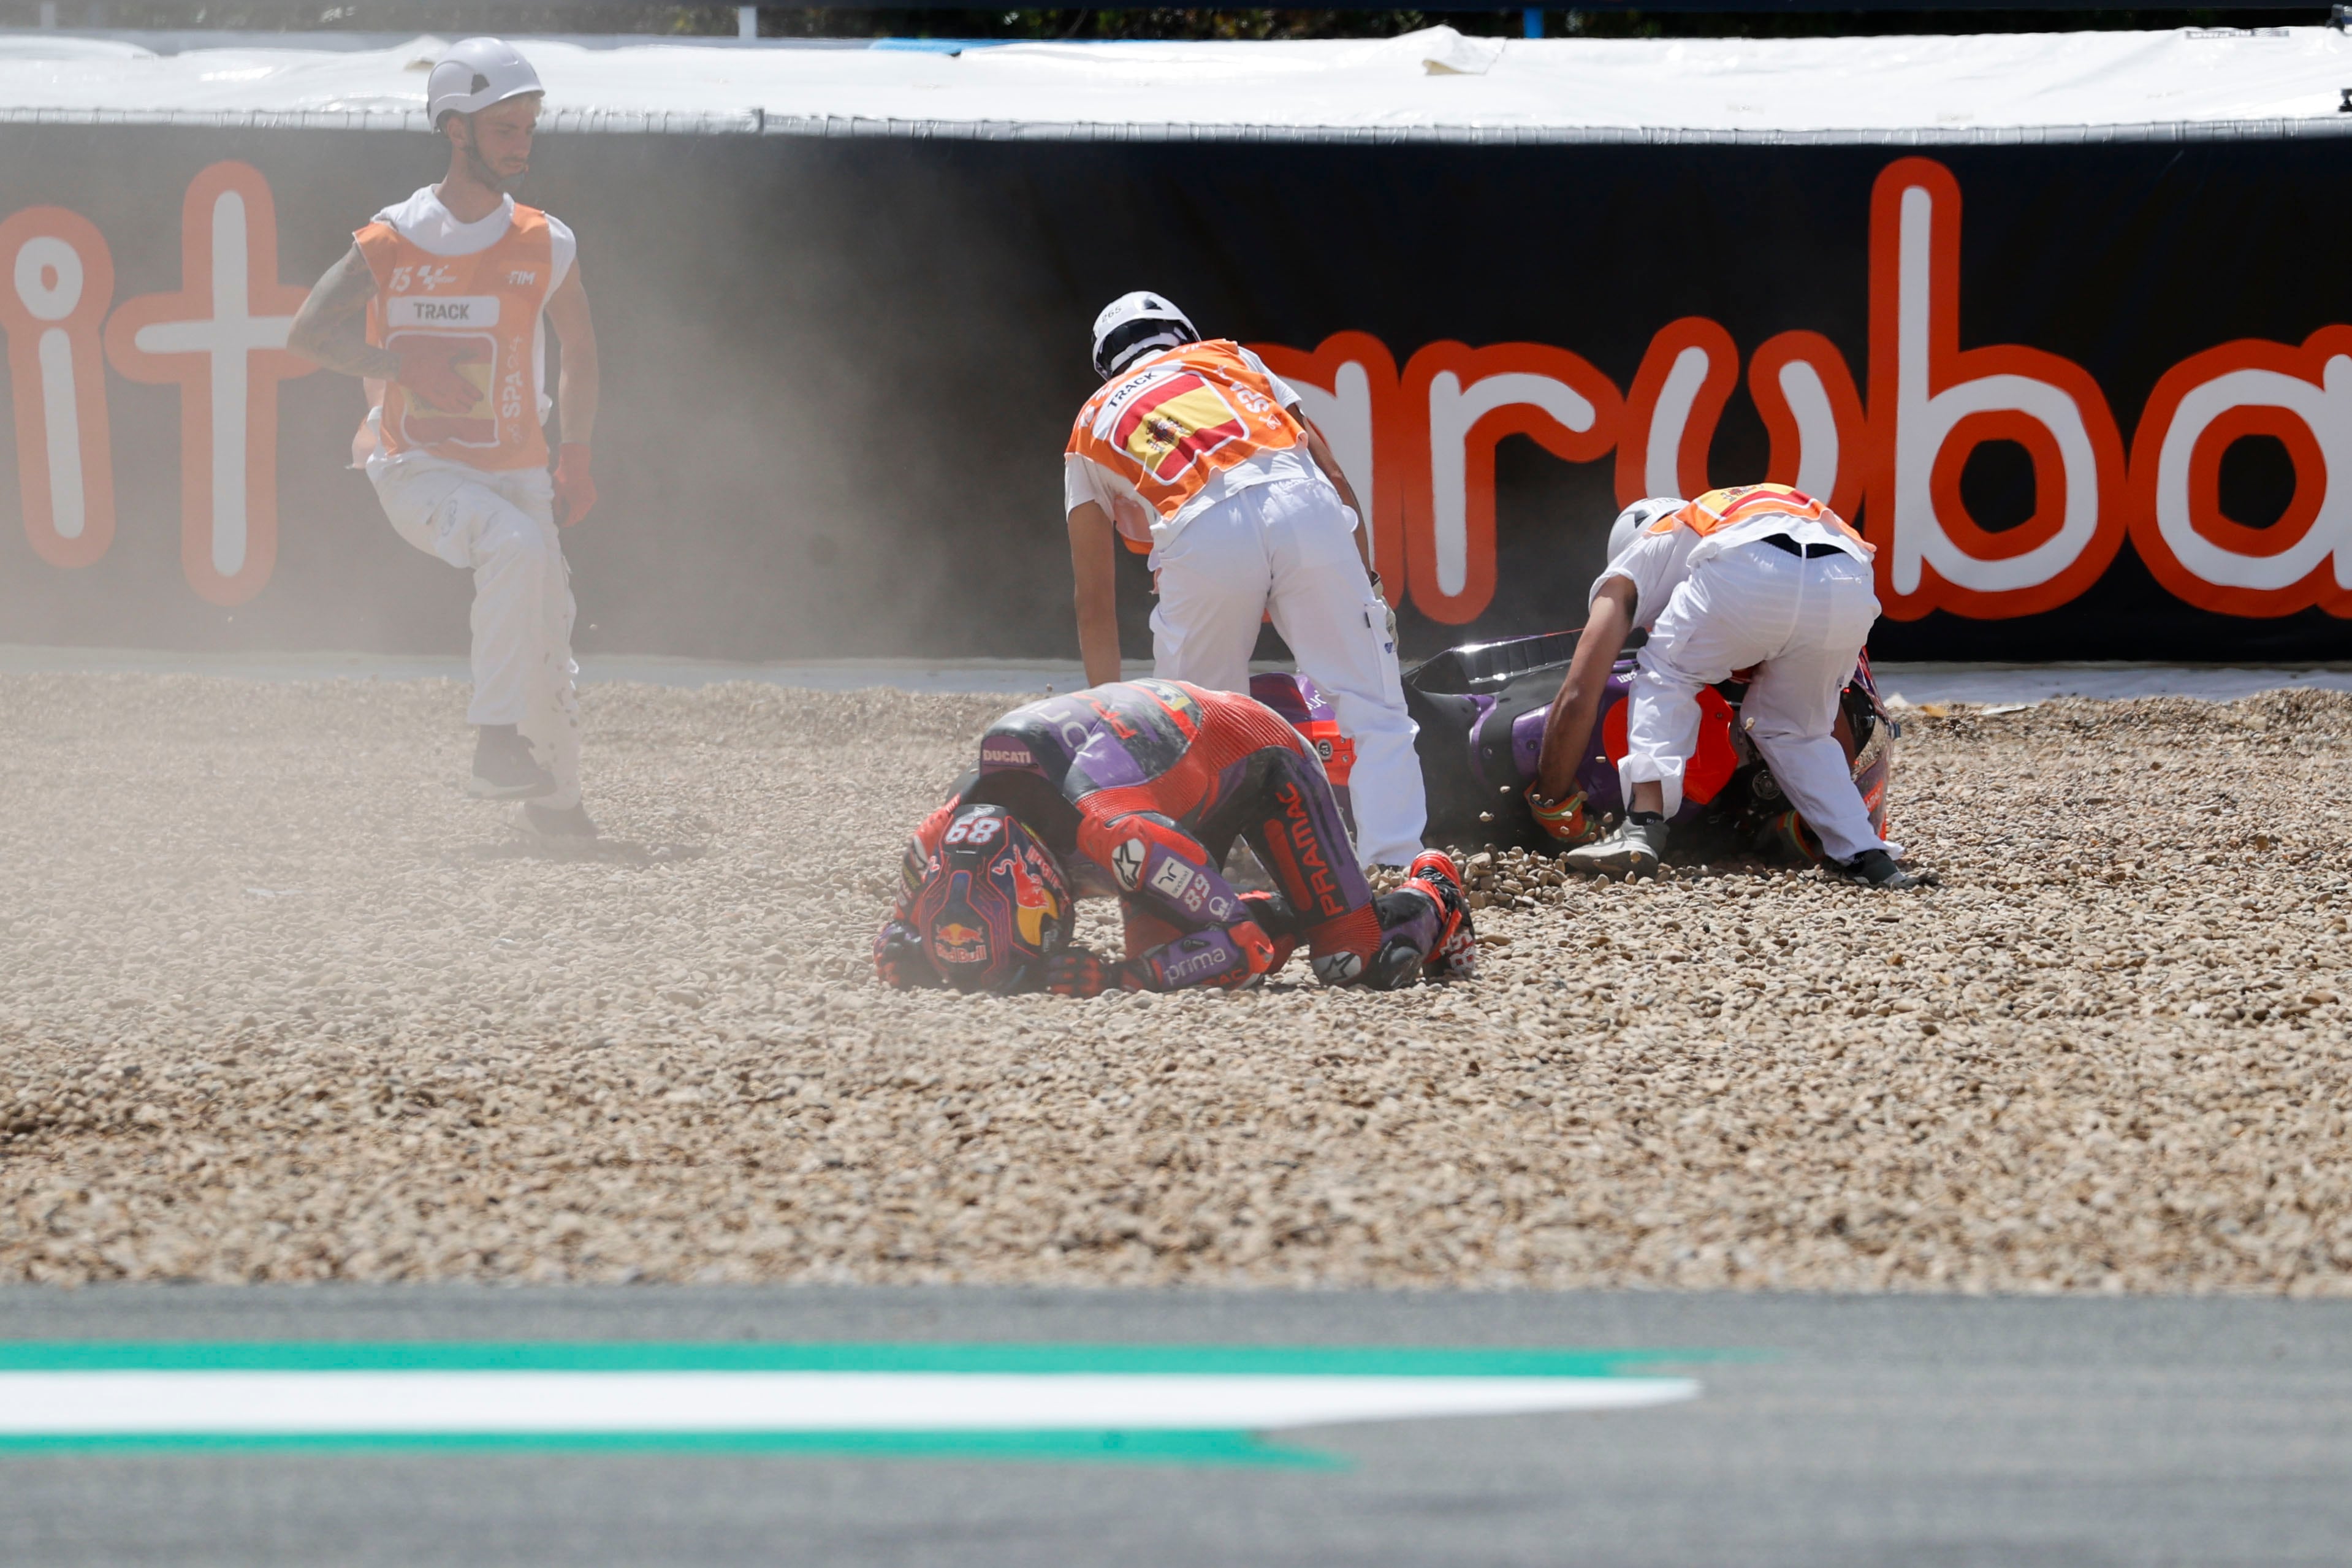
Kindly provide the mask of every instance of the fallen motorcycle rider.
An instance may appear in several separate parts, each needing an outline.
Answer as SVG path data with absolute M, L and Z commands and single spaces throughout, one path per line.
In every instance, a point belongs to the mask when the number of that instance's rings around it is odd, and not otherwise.
M 1321 982 L 1393 990 L 1423 976 L 1467 975 L 1475 949 L 1455 865 L 1441 851 L 1421 853 L 1396 890 L 1376 896 L 1357 864 L 1338 801 L 1313 747 L 1276 712 L 1252 699 L 1168 680 L 1116 682 L 1026 705 L 994 721 L 980 739 L 978 768 L 919 826 L 902 860 L 900 897 L 873 946 L 877 974 L 886 984 L 1089 996 L 1112 989 L 1171 991 L 1205 985 L 1237 987 L 1278 970 L 1302 941 Z M 1108 959 L 1073 942 L 1074 900 L 1094 892 L 1120 898 L 1126 953 Z M 1220 869 L 1236 839 L 1246 842 L 1278 886 L 1275 893 L 1235 891 Z

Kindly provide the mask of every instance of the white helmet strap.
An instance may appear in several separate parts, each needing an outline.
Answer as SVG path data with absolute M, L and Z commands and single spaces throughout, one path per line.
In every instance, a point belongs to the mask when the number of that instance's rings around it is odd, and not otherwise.
M 1170 330 L 1134 341 L 1110 357 L 1105 368 L 1107 373 L 1115 374 L 1146 355 L 1181 345 L 1187 339 L 1177 331 Z

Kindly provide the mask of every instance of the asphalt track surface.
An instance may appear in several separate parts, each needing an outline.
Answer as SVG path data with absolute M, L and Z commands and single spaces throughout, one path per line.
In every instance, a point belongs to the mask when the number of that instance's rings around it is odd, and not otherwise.
M 1762 1568 L 2343 1564 L 2352 1538 L 2352 1304 L 2234 1299 L 1996 1299 L 1650 1294 L 1129 1293 L 862 1289 L 320 1288 L 0 1289 L 0 1341 L 104 1339 L 903 1342 L 1687 1349 L 1704 1392 L 1696 1400 L 1640 1410 L 1374 1423 L 1285 1434 L 1343 1462 L 1322 1469 L 1123 1462 L 673 1452 L 131 1451 L 0 1455 L 0 1560 L 11 1564 L 603 1564 L 1055 1565 L 1609 1564 Z

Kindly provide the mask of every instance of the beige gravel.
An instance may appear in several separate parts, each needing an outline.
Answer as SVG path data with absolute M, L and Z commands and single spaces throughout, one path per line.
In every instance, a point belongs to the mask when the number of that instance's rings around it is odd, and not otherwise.
M 1255 994 L 1065 1001 L 892 994 L 869 983 L 865 954 L 905 831 L 963 761 L 992 700 L 604 686 L 585 694 L 593 805 L 615 841 L 595 856 L 547 857 L 509 838 L 502 809 L 463 800 L 463 689 L 446 681 L 269 684 L 185 678 L 33 676 L 0 679 L 0 1280 L 618 1279 L 1739 1287 L 2347 1293 L 2352 1288 L 2345 787 L 2352 698 L 2314 693 L 1913 714 L 1895 777 L 1897 831 L 1947 884 L 1905 897 L 1721 865 L 1645 888 L 1549 887 L 1499 863 L 1480 978 L 1390 996 L 1319 992 L 1302 972 Z

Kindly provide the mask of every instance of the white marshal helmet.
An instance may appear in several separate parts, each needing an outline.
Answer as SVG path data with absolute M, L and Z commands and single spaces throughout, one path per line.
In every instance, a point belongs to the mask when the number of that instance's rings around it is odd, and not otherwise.
M 1679 510 L 1687 503 L 1682 499 L 1674 497 L 1648 497 L 1636 501 L 1623 510 L 1616 518 L 1610 531 L 1607 560 L 1613 562 L 1620 558 L 1641 532 L 1661 518 Z
M 544 92 L 535 68 L 513 45 L 493 37 L 474 37 L 456 43 L 432 69 L 427 81 L 428 115 L 436 132 L 450 113 L 472 114 L 514 98 Z
M 1097 374 L 1106 380 L 1148 352 L 1199 342 L 1200 335 L 1185 314 L 1163 296 L 1150 291 L 1134 291 L 1122 296 L 1103 309 L 1093 324 L 1093 365 Z

